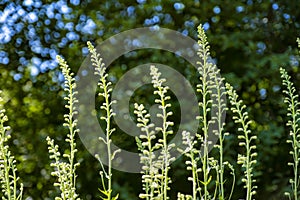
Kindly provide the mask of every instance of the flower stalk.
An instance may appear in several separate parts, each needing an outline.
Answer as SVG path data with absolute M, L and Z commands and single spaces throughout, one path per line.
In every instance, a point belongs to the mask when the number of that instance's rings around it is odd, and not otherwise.
M 288 107 L 287 110 L 288 111 L 287 115 L 290 119 L 288 120 L 287 124 L 291 129 L 289 134 L 291 138 L 287 140 L 287 143 L 291 144 L 292 149 L 289 153 L 292 155 L 293 161 L 287 164 L 292 167 L 293 171 L 293 178 L 290 179 L 290 182 L 292 190 L 292 194 L 288 192 L 284 193 L 290 198 L 293 197 L 294 200 L 298 200 L 299 193 L 300 175 L 299 171 L 300 161 L 300 129 L 299 125 L 300 117 L 300 107 L 299 109 L 300 104 L 298 100 L 299 96 L 296 91 L 295 87 L 292 81 L 290 80 L 291 78 L 287 73 L 285 69 L 281 68 L 280 67 L 280 71 L 282 80 L 282 84 L 287 88 L 283 90 L 285 97 L 284 101 Z M 298 39 L 298 43 L 300 49 L 300 40 Z
M 63 124 L 69 131 L 65 140 L 69 144 L 70 150 L 68 153 L 63 153 L 62 157 L 67 159 L 67 161 L 63 161 L 61 158 L 61 154 L 59 151 L 59 146 L 54 143 L 54 140 L 47 136 L 48 150 L 50 155 L 50 159 L 54 161 L 51 165 L 55 170 L 50 175 L 57 177 L 57 181 L 53 185 L 59 187 L 61 193 L 60 197 L 54 198 L 57 200 L 80 200 L 79 196 L 76 192 L 76 169 L 79 165 L 79 163 L 75 161 L 75 155 L 77 151 L 76 146 L 75 137 L 79 131 L 76 126 L 77 126 L 77 119 L 73 118 L 78 114 L 77 110 L 76 105 L 78 101 L 76 97 L 77 92 L 76 89 L 76 85 L 74 75 L 71 71 L 65 60 L 63 60 L 60 56 L 56 56 L 65 79 L 64 84 L 64 91 L 68 94 L 64 99 L 67 103 L 65 107 L 68 109 L 68 113 L 64 115 L 65 124 Z
M 112 161 L 114 160 L 115 156 L 119 151 L 118 150 L 114 151 L 112 150 L 111 145 L 112 141 L 111 137 L 115 130 L 115 128 L 112 128 L 111 122 L 113 117 L 115 114 L 112 109 L 112 104 L 116 103 L 116 101 L 111 101 L 110 96 L 112 91 L 111 82 L 107 80 L 108 75 L 106 72 L 106 67 L 99 53 L 97 53 L 94 47 L 91 42 L 87 42 L 88 48 L 91 54 L 92 65 L 95 66 L 95 75 L 99 76 L 98 88 L 99 86 L 100 90 L 97 96 L 103 97 L 104 101 L 100 107 L 100 109 L 104 111 L 106 115 L 99 117 L 106 122 L 106 138 L 99 137 L 99 140 L 103 142 L 106 146 L 107 150 L 108 163 L 107 170 L 104 168 L 103 164 L 99 155 L 96 155 L 101 165 L 102 170 L 100 172 L 102 187 L 103 188 L 99 190 L 102 194 L 101 198 L 105 200 L 114 200 L 118 199 L 118 193 L 114 198 L 112 195 Z M 107 184 L 105 181 L 106 178 Z
M 20 178 L 17 176 L 17 172 L 16 161 L 14 157 L 11 153 L 9 149 L 9 146 L 6 144 L 11 137 L 8 133 L 10 129 L 10 127 L 5 125 L 5 124 L 8 120 L 8 118 L 6 114 L 6 110 L 2 108 L 4 105 L 2 97 L 0 96 L 0 182 L 2 190 L 2 199 L 5 200 L 20 200 L 22 199 L 23 191 L 23 185 L 21 182 L 19 187 L 18 184 Z M 0 89 L 0 95 L 1 95 L 2 91 Z
M 257 152 L 255 151 L 256 147 L 255 142 L 257 140 L 257 136 L 252 133 L 250 128 L 251 122 L 253 121 L 249 120 L 248 112 L 246 112 L 246 105 L 244 105 L 242 100 L 238 100 L 238 96 L 236 92 L 231 85 L 227 83 L 226 85 L 227 93 L 229 97 L 232 112 L 234 113 L 233 119 L 236 124 L 240 124 L 241 127 L 237 129 L 241 133 L 237 138 L 240 139 L 239 146 L 245 147 L 246 154 L 238 154 L 238 158 L 237 163 L 242 165 L 244 172 L 244 177 L 241 181 L 245 183 L 246 193 L 246 200 L 252 200 L 256 192 L 257 187 L 253 184 L 257 181 L 253 177 L 253 172 L 254 166 L 257 162 L 255 158 L 257 157 Z

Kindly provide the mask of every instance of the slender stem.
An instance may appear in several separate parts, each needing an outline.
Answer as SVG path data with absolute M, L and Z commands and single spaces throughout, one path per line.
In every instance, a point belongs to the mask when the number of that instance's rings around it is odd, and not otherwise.
M 164 156 L 164 189 L 163 193 L 164 197 L 164 200 L 167 200 L 167 196 L 168 180 L 168 154 L 167 135 L 167 114 L 166 110 L 164 97 L 161 94 L 161 103 L 163 114 L 163 128 L 162 132 L 163 136 L 163 146 L 164 150 L 163 150 L 165 155 Z M 160 93 L 162 94 L 162 92 L 163 92 L 161 88 L 159 88 Z
M 69 91 L 70 89 L 69 98 L 70 98 L 69 101 L 70 105 L 69 106 L 69 123 L 68 127 L 69 127 L 70 140 L 69 144 L 70 142 L 70 183 L 71 187 L 75 187 L 75 178 L 74 173 L 75 175 L 74 162 L 75 152 L 74 141 L 74 137 L 73 120 L 73 106 L 74 101 L 73 96 L 73 89 L 71 80 L 69 80 Z M 73 190 L 71 196 L 75 195 L 74 194 Z
M 4 156 L 4 165 L 5 173 L 6 185 L 7 191 L 6 191 L 8 196 L 8 200 L 11 200 L 11 193 L 9 179 L 10 178 L 9 175 L 9 168 L 10 170 L 9 162 L 6 156 Z
M 195 167 L 197 164 L 194 158 L 194 154 L 193 152 L 191 156 L 192 170 L 193 186 L 193 200 L 197 200 L 197 171 L 196 173 L 197 169 Z
M 104 93 L 106 106 L 106 113 L 107 121 L 106 119 L 107 124 L 106 129 L 106 137 L 108 156 L 108 200 L 112 199 L 111 198 L 112 182 L 112 168 L 111 151 L 111 147 L 110 145 L 111 141 L 110 137 L 111 133 L 110 120 L 111 119 L 110 106 L 109 98 L 108 89 L 106 82 L 105 77 L 102 77 L 101 79 L 103 86 Z
M 293 157 L 293 163 L 288 164 L 293 166 L 294 177 L 290 179 L 293 195 L 295 200 L 298 200 L 299 174 L 298 176 L 299 160 L 299 155 L 298 138 L 299 130 L 298 123 L 300 114 L 298 109 L 299 103 L 297 99 L 298 99 L 298 95 L 296 94 L 296 90 L 293 84 L 290 80 L 291 78 L 283 68 L 280 68 L 280 71 L 283 84 L 287 87 L 287 90 L 282 91 L 287 95 L 284 102 L 287 103 L 288 107 L 288 116 L 292 118 L 288 121 L 287 125 L 291 127 L 292 131 L 291 129 L 290 135 L 292 136 L 292 139 L 287 141 L 289 144 L 290 142 L 293 149 L 291 153 Z M 299 37 L 297 40 L 299 48 L 300 48 L 300 42 Z M 290 193 L 288 193 L 289 199 L 291 199 Z
M 203 167 L 204 191 L 204 200 L 207 200 L 208 196 L 208 191 L 207 187 L 208 183 L 208 133 L 207 114 L 207 92 L 208 94 L 207 85 L 207 70 L 205 66 L 203 69 L 203 82 L 202 80 L 203 94 L 202 98 L 203 106 L 202 108 L 203 112 L 203 123 L 204 139 L 203 144 L 204 142 L 204 148 L 203 165 L 202 169 Z M 206 57 L 204 57 L 204 64 L 206 64 Z
M 292 99 L 291 97 L 291 102 L 292 116 L 293 120 L 292 118 L 293 123 L 292 130 L 293 128 L 293 133 L 292 137 L 293 137 L 292 145 L 294 153 L 293 152 L 294 164 L 294 168 L 293 166 L 294 172 L 293 190 L 295 200 L 299 199 L 298 198 L 297 196 L 298 188 L 298 156 L 297 139 L 297 122 L 296 115 L 297 117 L 297 112 L 295 108 L 296 108 L 296 104 L 293 97 Z M 291 94 L 293 93 L 291 87 L 289 90 L 290 95 Z
M 224 193 L 224 166 L 223 153 L 224 155 L 223 149 L 223 145 L 224 137 L 225 137 L 223 133 L 223 124 L 222 120 L 223 108 L 226 106 L 222 104 L 222 99 L 221 84 L 220 84 L 222 80 L 219 80 L 216 76 L 215 78 L 215 82 L 217 93 L 217 102 L 218 102 L 217 106 L 218 110 L 217 114 L 219 137 L 219 143 L 220 141 L 219 148 L 219 167 L 220 167 L 219 171 L 220 187 L 219 185 L 220 190 L 219 192 L 221 195 L 222 200 L 226 199 L 225 198 Z M 215 77 L 216 75 L 217 71 L 216 73 L 215 71 Z
M 202 169 L 203 173 L 204 191 L 204 200 L 207 200 L 209 195 L 208 190 L 208 177 L 209 173 L 208 168 L 209 168 L 208 164 L 208 121 L 207 117 L 208 111 L 208 97 L 209 93 L 208 89 L 209 67 L 210 67 L 208 62 L 209 48 L 206 43 L 206 38 L 203 30 L 199 26 L 198 31 L 199 35 L 200 35 L 201 30 L 202 31 L 204 35 L 199 37 L 201 46 L 200 54 L 203 61 L 202 60 L 203 63 L 199 70 L 200 71 L 202 71 L 201 76 L 202 74 L 202 83 L 201 85 L 202 97 L 203 125 L 204 138 L 203 145 L 204 150 L 203 154 L 202 165 L 203 163 Z
M 220 144 L 220 150 L 219 148 L 220 154 L 220 171 L 219 175 L 220 181 L 220 185 L 221 195 L 222 199 L 226 199 L 224 197 L 224 171 L 223 156 L 223 138 L 221 132 L 220 135 L 220 140 L 219 138 Z
M 247 191 L 246 196 L 246 200 L 251 200 L 252 196 L 251 190 L 252 188 L 252 175 L 250 170 L 251 166 L 251 161 L 250 157 L 251 151 L 250 146 L 250 142 L 246 125 L 244 120 L 241 120 L 242 128 L 243 126 L 243 131 L 245 135 L 246 149 L 246 187 Z M 240 108 L 238 110 L 239 118 L 242 119 L 244 118 Z
M 13 187 L 13 199 L 16 200 L 17 198 L 17 178 L 14 166 L 12 166 L 13 178 L 14 182 Z

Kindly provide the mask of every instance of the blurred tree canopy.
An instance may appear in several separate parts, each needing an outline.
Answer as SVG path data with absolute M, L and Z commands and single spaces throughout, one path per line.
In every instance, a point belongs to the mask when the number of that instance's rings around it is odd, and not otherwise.
M 255 122 L 253 127 L 259 136 L 258 151 L 258 190 L 257 199 L 283 199 L 282 195 L 287 188 L 288 178 L 291 174 L 290 168 L 285 165 L 292 158 L 288 155 L 289 147 L 286 143 L 288 132 L 285 127 L 285 113 L 281 91 L 281 82 L 278 67 L 283 66 L 290 72 L 297 86 L 300 86 L 299 60 L 296 48 L 296 39 L 300 34 L 300 16 L 299 1 L 268 0 L 264 1 L 258 0 L 226 1 L 216 0 L 211 1 L 189 0 L 150 1 L 144 0 L 113 0 L 109 1 L 75 0 L 66 1 L 32 0 L 17 1 L 0 0 L 0 84 L 5 96 L 7 109 L 13 136 L 11 147 L 18 161 L 19 174 L 24 184 L 25 196 L 34 199 L 52 199 L 56 191 L 52 184 L 45 136 L 55 137 L 63 148 L 66 131 L 62 126 L 64 110 L 63 93 L 61 86 L 63 78 L 55 60 L 56 55 L 63 55 L 76 74 L 88 51 L 85 43 L 89 40 L 96 44 L 122 31 L 140 27 L 167 28 L 179 31 L 197 40 L 197 27 L 200 23 L 204 26 L 211 46 L 212 56 L 221 70 L 222 76 L 235 87 L 248 106 L 251 117 Z M 154 62 L 175 66 L 190 79 L 194 87 L 198 81 L 193 70 L 184 71 L 187 63 L 170 53 L 157 50 L 140 50 L 133 54 L 125 55 L 115 61 L 110 69 L 111 76 L 120 77 L 129 69 L 140 64 Z M 95 199 L 98 193 L 99 181 L 98 171 L 100 166 L 94 157 L 90 155 L 78 139 L 79 156 L 81 163 L 78 173 L 78 189 L 83 199 Z M 122 199 L 136 199 L 141 188 L 139 174 L 130 174 L 114 171 L 114 187 Z M 189 185 L 184 181 L 187 175 L 182 160 L 180 158 L 173 166 L 172 200 L 178 191 L 189 193 Z M 226 153 L 229 159 L 236 161 L 236 138 L 232 135 L 227 144 Z M 243 194 L 240 181 L 238 182 L 233 199 L 242 198 Z M 131 138 L 131 142 L 124 140 L 118 141 L 125 147 L 132 148 L 135 139 Z M 232 127 L 228 116 L 229 132 Z

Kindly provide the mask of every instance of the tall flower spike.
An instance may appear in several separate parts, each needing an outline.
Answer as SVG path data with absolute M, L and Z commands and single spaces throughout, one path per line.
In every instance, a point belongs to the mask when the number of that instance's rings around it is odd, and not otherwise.
M 228 198 L 228 200 L 230 200 L 234 189 L 235 182 L 235 178 L 234 171 L 231 165 L 228 161 L 224 161 L 224 143 L 225 137 L 229 135 L 229 133 L 224 131 L 225 122 L 223 122 L 223 118 L 225 114 L 227 109 L 226 100 L 226 90 L 224 86 L 224 78 L 217 76 L 220 74 L 220 70 L 214 65 L 215 71 L 212 76 L 213 81 L 214 81 L 212 97 L 215 100 L 212 105 L 212 111 L 216 114 L 212 118 L 214 122 L 214 127 L 216 128 L 212 131 L 218 138 L 218 144 L 214 145 L 214 147 L 218 148 L 219 152 L 218 168 L 217 173 L 218 173 L 219 181 L 217 181 L 218 197 L 221 199 L 225 199 L 225 195 L 224 184 L 225 183 L 224 176 L 225 167 L 227 166 L 231 172 L 232 176 L 233 174 L 233 179 L 231 189 L 231 193 Z
M 171 107 L 171 104 L 167 102 L 170 98 L 167 94 L 169 88 L 167 86 L 163 86 L 163 83 L 167 81 L 161 77 L 161 74 L 156 67 L 152 65 L 150 68 L 150 74 L 152 78 L 152 83 L 155 90 L 153 93 L 159 97 L 155 99 L 155 103 L 159 104 L 159 109 L 161 109 L 161 113 L 157 113 L 157 117 L 162 119 L 162 127 L 156 127 L 155 130 L 162 133 L 162 137 L 158 141 L 158 145 L 162 148 L 161 155 L 157 159 L 162 162 L 161 166 L 162 184 L 161 190 L 162 198 L 165 200 L 170 199 L 167 195 L 167 190 L 169 190 L 169 183 L 171 183 L 171 180 L 169 176 L 170 163 L 175 160 L 171 156 L 170 151 L 174 146 L 174 144 L 167 145 L 167 139 L 168 135 L 174 134 L 171 128 L 173 126 L 173 122 L 168 121 L 169 115 L 170 117 L 173 113 L 167 110 Z
M 138 196 L 142 199 L 151 200 L 155 198 L 156 194 L 160 192 L 159 189 L 159 180 L 157 179 L 158 169 L 156 164 L 154 151 L 159 148 L 156 142 L 153 146 L 152 141 L 156 139 L 154 128 L 154 124 L 150 122 L 150 115 L 151 114 L 147 113 L 142 103 L 141 105 L 135 104 L 135 108 L 134 112 L 137 117 L 137 125 L 141 130 L 145 134 L 142 134 L 138 137 L 136 137 L 137 144 L 140 151 L 140 160 L 141 164 L 143 164 L 141 173 L 142 175 L 143 189 L 145 193 L 142 193 Z
M 54 162 L 50 164 L 54 168 L 54 172 L 50 173 L 57 178 L 57 182 L 54 183 L 54 185 L 60 188 L 61 193 L 60 197 L 56 197 L 55 199 L 60 200 L 70 199 L 71 200 L 80 200 L 79 196 L 76 192 L 76 169 L 79 165 L 79 163 L 75 161 L 75 155 L 77 151 L 76 146 L 75 137 L 79 130 L 76 126 L 77 126 L 77 119 L 73 119 L 77 113 L 76 105 L 78 101 L 76 97 L 77 92 L 76 89 L 76 85 L 73 72 L 71 73 L 70 69 L 66 62 L 60 56 L 56 56 L 65 79 L 64 84 L 64 90 L 68 95 L 63 99 L 67 102 L 65 106 L 68 110 L 68 113 L 64 115 L 65 124 L 63 124 L 69 131 L 65 140 L 68 144 L 69 142 L 70 149 L 69 153 L 63 154 L 63 157 L 67 159 L 67 161 L 62 161 L 60 152 L 59 151 L 59 146 L 54 144 L 54 140 L 47 136 L 48 150 L 51 158 Z
M 248 114 L 246 111 L 246 105 L 244 105 L 242 100 L 238 100 L 238 96 L 236 92 L 230 84 L 226 83 L 227 94 L 228 94 L 231 106 L 231 109 L 234 115 L 233 119 L 236 124 L 240 124 L 242 126 L 237 130 L 241 133 L 238 137 L 240 140 L 239 145 L 245 148 L 246 152 L 245 155 L 241 154 L 238 155 L 238 159 L 237 163 L 242 165 L 244 169 L 244 177 L 241 181 L 245 183 L 246 193 L 246 200 L 252 200 L 256 192 L 257 187 L 253 184 L 257 181 L 253 177 L 253 170 L 256 163 L 257 152 L 255 151 L 256 147 L 255 143 L 257 136 L 252 133 L 250 129 L 250 126 L 252 122 L 249 118 Z
M 5 113 L 5 109 L 2 108 L 4 103 L 3 104 L 3 100 L 1 96 L 2 91 L 0 89 L 0 181 L 2 189 L 2 199 L 5 200 L 20 200 L 22 199 L 23 189 L 23 184 L 21 183 L 19 189 L 18 187 L 19 177 L 17 176 L 17 172 L 16 161 L 9 150 L 9 146 L 5 144 L 10 138 L 10 134 L 9 136 L 7 132 L 10 128 L 11 127 L 3 125 L 8 121 L 8 118 Z
M 300 104 L 298 100 L 299 96 L 296 91 L 295 87 L 291 80 L 290 81 L 291 77 L 287 74 L 286 69 L 280 68 L 281 77 L 282 79 L 282 83 L 286 88 L 283 92 L 285 96 L 284 101 L 287 106 L 288 106 L 287 111 L 288 111 L 287 115 L 290 119 L 288 120 L 287 125 L 291 128 L 289 136 L 292 138 L 287 140 L 287 143 L 291 143 L 292 149 L 289 153 L 291 154 L 293 158 L 293 162 L 289 162 L 288 165 L 292 167 L 294 176 L 290 180 L 292 191 L 292 193 L 293 199 L 297 200 L 299 198 L 298 194 L 300 181 L 300 174 L 299 170 L 300 164 L 300 129 L 299 125 L 300 117 Z M 291 199 L 291 194 L 288 192 L 284 193 Z M 300 40 L 298 38 L 298 44 L 300 48 Z
M 199 154 L 200 152 L 195 147 L 197 143 L 197 139 L 196 141 L 191 135 L 190 132 L 184 131 L 182 133 L 183 145 L 185 145 L 186 149 L 178 149 L 178 151 L 184 155 L 189 159 L 185 162 L 188 171 L 191 171 L 192 175 L 191 177 L 188 177 L 188 181 L 192 181 L 192 194 L 189 198 L 193 200 L 197 200 L 197 194 L 201 195 L 200 194 L 201 187 L 199 183 L 198 170 L 199 172 L 198 166 L 197 164 L 200 159 Z M 182 199 L 184 196 L 183 194 L 179 195 L 178 193 L 178 198 Z
M 101 165 L 102 169 L 100 172 L 102 187 L 103 188 L 99 190 L 102 194 L 101 198 L 105 200 L 116 200 L 119 196 L 112 197 L 112 161 L 114 160 L 115 156 L 119 151 L 112 151 L 111 144 L 112 143 L 111 136 L 115 130 L 111 125 L 112 118 L 115 114 L 112 109 L 112 104 L 116 103 L 116 101 L 111 101 L 110 96 L 112 91 L 111 82 L 107 80 L 108 75 L 106 72 L 106 67 L 100 55 L 91 43 L 92 42 L 87 42 L 88 48 L 91 54 L 92 65 L 95 66 L 95 75 L 98 75 L 99 77 L 98 87 L 101 89 L 98 95 L 103 97 L 104 101 L 100 107 L 100 109 L 104 111 L 106 115 L 99 117 L 106 122 L 106 138 L 99 138 L 106 146 L 107 150 L 108 164 L 108 170 L 106 171 L 99 155 L 96 155 Z M 106 181 L 104 181 L 107 180 L 107 184 Z
M 206 200 L 210 198 L 208 187 L 209 182 L 210 184 L 210 179 L 209 154 L 208 156 L 210 143 L 209 138 L 209 127 L 214 121 L 208 119 L 209 113 L 211 109 L 212 100 L 210 98 L 214 84 L 212 77 L 214 73 L 214 65 L 210 61 L 210 47 L 202 25 L 198 25 L 198 40 L 199 48 L 197 53 L 201 61 L 196 62 L 198 66 L 198 71 L 200 75 L 200 81 L 201 83 L 197 85 L 197 91 L 202 95 L 202 99 L 199 103 L 199 106 L 203 114 L 197 118 L 200 119 L 200 125 L 202 126 L 203 136 L 197 133 L 196 135 L 200 141 L 203 137 L 202 144 L 201 156 L 202 164 L 202 168 L 201 170 L 203 174 L 203 181 L 200 182 L 203 184 L 204 194 L 203 198 Z

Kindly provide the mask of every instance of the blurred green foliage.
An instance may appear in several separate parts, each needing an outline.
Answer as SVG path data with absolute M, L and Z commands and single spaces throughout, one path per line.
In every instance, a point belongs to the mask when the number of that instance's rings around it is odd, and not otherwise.
M 54 59 L 57 54 L 64 56 L 75 73 L 87 54 L 86 41 L 90 40 L 96 44 L 122 31 L 145 26 L 163 27 L 179 31 L 195 39 L 197 25 L 201 23 L 206 27 L 208 39 L 211 45 L 212 55 L 221 71 L 223 77 L 235 87 L 249 108 L 249 113 L 254 122 L 253 128 L 257 133 L 259 139 L 258 148 L 258 167 L 257 180 L 258 190 L 257 199 L 283 199 L 283 193 L 288 187 L 288 177 L 292 174 L 286 163 L 291 160 L 286 142 L 288 131 L 285 127 L 285 109 L 281 92 L 279 67 L 284 65 L 291 74 L 296 85 L 300 86 L 299 60 L 296 51 L 296 39 L 300 31 L 300 18 L 299 1 L 267 0 L 268 1 L 254 0 L 230 1 L 172 0 L 168 1 L 124 0 L 99 1 L 87 0 L 56 1 L 36 0 L 14 1 L 0 0 L 0 85 L 5 94 L 7 114 L 10 120 L 9 124 L 12 128 L 11 148 L 18 162 L 19 174 L 24 184 L 24 195 L 37 199 L 52 199 L 56 191 L 52 186 L 54 180 L 51 176 L 47 151 L 46 136 L 50 136 L 60 142 L 60 146 L 64 146 L 64 139 L 67 130 L 62 126 L 64 110 L 62 87 L 62 76 Z M 116 60 L 109 68 L 114 83 L 128 70 L 140 64 L 155 62 L 173 66 L 187 77 L 194 86 L 198 83 L 197 74 L 185 61 L 170 53 L 157 50 L 140 50 L 135 53 L 129 53 Z M 96 199 L 99 185 L 99 164 L 78 140 L 78 157 L 81 164 L 78 170 L 78 191 L 83 199 Z M 120 195 L 120 199 L 136 199 L 141 188 L 140 175 L 114 171 L 114 188 Z M 173 164 L 171 173 L 173 181 L 171 193 L 173 200 L 178 192 L 189 193 L 190 187 L 184 180 L 187 175 L 184 169 L 183 161 L 179 159 Z M 225 153 L 230 160 L 236 161 L 238 148 L 236 137 L 232 136 L 226 143 Z M 125 140 L 116 139 L 124 148 L 133 149 L 134 139 L 124 135 Z M 135 94 L 134 101 L 148 100 L 148 96 L 141 90 Z M 243 197 L 243 190 L 239 181 L 233 199 L 237 199 Z M 228 116 L 229 131 L 234 130 Z

